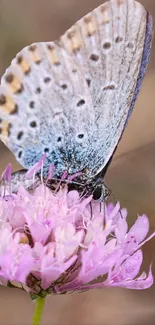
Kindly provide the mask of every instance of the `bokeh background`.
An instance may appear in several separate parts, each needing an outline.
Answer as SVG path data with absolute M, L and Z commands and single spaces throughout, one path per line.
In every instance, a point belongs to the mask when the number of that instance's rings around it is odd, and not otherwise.
M 132 116 L 106 176 L 106 181 L 108 185 L 112 190 L 114 200 L 120 200 L 122 206 L 126 206 L 129 211 L 129 222 L 132 223 L 138 214 L 145 213 L 149 216 L 151 225 L 151 230 L 155 230 L 155 101 L 154 97 L 155 93 L 155 42 L 154 44 L 150 65 Z M 2 75 L 12 59 L 23 47 L 36 41 L 49 41 L 57 38 L 78 19 L 102 3 L 100 0 L 0 0 L 0 75 Z M 81 294 L 77 294 L 65 296 L 50 297 L 47 301 L 43 318 L 42 325 L 81 325 L 85 324 L 92 325 L 155 325 L 155 285 L 150 290 L 137 292 L 128 290 L 111 289 L 107 289 L 100 291 L 92 291 Z M 16 290 L 4 288 L 0 288 L 0 324 L 13 325 L 30 325 L 33 311 L 33 304 L 27 294 Z M 19 167 L 9 150 L 0 142 L 0 173 L 8 162 L 12 161 L 14 170 L 17 170 Z M 155 240 L 153 240 L 144 247 L 145 255 L 144 268 L 148 268 L 149 261 L 155 260 Z M 153 15 L 155 17 L 155 0 L 140 0 Z

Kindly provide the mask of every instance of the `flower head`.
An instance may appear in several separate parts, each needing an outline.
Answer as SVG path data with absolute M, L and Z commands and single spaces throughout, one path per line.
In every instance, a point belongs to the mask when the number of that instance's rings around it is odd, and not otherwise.
M 153 279 L 151 267 L 147 276 L 144 272 L 139 277 L 139 273 L 143 258 L 141 246 L 155 234 L 146 239 L 149 229 L 149 222 L 146 215 L 139 216 L 134 225 L 128 231 L 127 217 L 127 213 L 126 209 L 120 209 L 119 202 L 115 205 L 95 202 L 91 196 L 82 198 L 76 190 L 69 191 L 67 185 L 59 185 L 55 191 L 50 189 L 46 186 L 47 182 L 42 183 L 30 192 L 22 186 L 20 186 L 17 193 L 7 196 L 3 195 L 0 199 L 0 280 L 2 285 L 9 285 L 15 283 L 19 283 L 32 295 L 44 295 L 52 293 L 59 294 L 74 291 L 81 291 L 93 288 L 112 287 L 116 286 L 133 289 L 144 289 L 150 287 L 153 283 Z M 10 178 L 10 166 L 8 171 L 3 175 L 8 182 Z M 35 173 L 43 162 L 43 158 L 40 163 L 33 168 Z M 27 175 L 31 177 L 31 170 Z

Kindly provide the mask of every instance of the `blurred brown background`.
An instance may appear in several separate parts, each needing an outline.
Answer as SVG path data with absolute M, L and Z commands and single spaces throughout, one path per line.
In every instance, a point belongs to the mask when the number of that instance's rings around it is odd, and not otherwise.
M 154 98 L 155 86 L 155 42 L 150 65 L 138 100 L 133 113 L 129 124 L 108 172 L 106 179 L 108 186 L 112 189 L 114 200 L 120 200 L 122 206 L 126 206 L 129 211 L 129 218 L 131 224 L 138 213 L 144 212 L 149 216 L 151 224 L 151 230 L 155 230 L 155 102 Z M 11 60 L 23 47 L 36 41 L 41 41 L 54 40 L 59 36 L 77 20 L 84 15 L 102 3 L 103 1 L 97 0 L 0 0 L 0 75 L 4 72 L 5 68 L 9 65 Z M 42 324 L 47 325 L 81 325 L 85 324 L 90 325 L 155 325 L 155 284 L 154 287 L 146 291 L 140 291 L 140 292 L 115 289 L 107 289 L 100 291 L 92 291 L 81 294 L 77 294 L 65 296 L 50 297 L 47 301 L 43 318 Z M 0 288 L 0 324 L 13 325 L 30 325 L 33 309 L 33 304 L 27 294 L 19 291 L 4 288 Z M 13 162 L 14 169 L 18 169 L 12 154 L 0 143 L 0 172 L 9 161 Z M 149 261 L 155 260 L 155 240 L 153 240 L 145 246 L 145 259 L 144 268 L 147 269 Z M 155 18 L 155 0 L 140 0 L 152 14 Z

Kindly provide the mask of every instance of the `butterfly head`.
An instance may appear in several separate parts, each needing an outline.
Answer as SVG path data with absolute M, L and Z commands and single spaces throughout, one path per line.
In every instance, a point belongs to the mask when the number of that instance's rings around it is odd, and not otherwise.
M 108 188 L 107 187 L 105 184 L 105 182 L 104 184 L 103 182 L 99 184 L 94 188 L 93 195 L 94 200 L 97 200 L 99 202 L 103 202 L 110 196 L 111 192 L 112 191 Z

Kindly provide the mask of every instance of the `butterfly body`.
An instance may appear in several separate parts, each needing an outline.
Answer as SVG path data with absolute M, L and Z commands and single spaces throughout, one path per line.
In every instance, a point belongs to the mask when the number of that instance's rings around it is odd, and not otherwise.
M 20 163 L 24 168 L 28 169 L 38 161 L 45 151 L 47 158 L 45 164 L 45 173 L 47 173 L 50 163 L 55 166 L 54 176 L 60 178 L 65 171 L 70 175 L 81 171 L 78 181 L 82 184 L 93 184 L 100 182 L 100 177 L 104 175 L 110 160 L 115 150 L 124 130 L 136 99 L 141 85 L 149 58 L 152 38 L 152 21 L 150 16 L 141 4 L 133 0 L 112 0 L 102 5 L 84 17 L 73 26 L 56 42 L 36 43 L 23 49 L 12 62 L 3 77 L 0 89 L 0 115 L 1 119 L 0 130 L 0 138 L 12 151 Z

